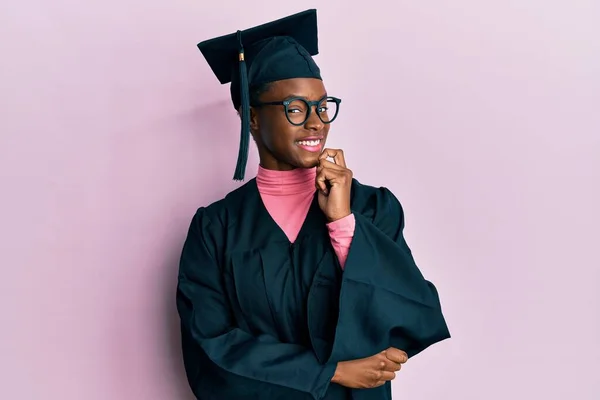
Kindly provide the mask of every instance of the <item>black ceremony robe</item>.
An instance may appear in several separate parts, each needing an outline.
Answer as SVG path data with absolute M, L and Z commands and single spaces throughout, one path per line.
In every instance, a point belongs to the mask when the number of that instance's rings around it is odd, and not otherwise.
M 199 400 L 297 400 L 328 399 L 382 400 L 391 398 L 391 383 L 378 388 L 352 390 L 330 382 L 338 362 L 371 356 L 391 346 L 404 350 L 411 357 L 433 344 L 450 337 L 442 312 L 436 288 L 422 276 L 403 237 L 404 219 L 402 206 L 388 189 L 367 186 L 353 180 L 351 205 L 356 221 L 355 232 L 343 272 L 331 245 L 325 217 L 319 207 L 316 194 L 296 241 L 292 244 L 270 215 L 262 202 L 255 178 L 219 201 L 199 209 L 193 218 L 181 256 L 177 292 L 177 306 L 181 321 L 184 362 L 189 384 Z

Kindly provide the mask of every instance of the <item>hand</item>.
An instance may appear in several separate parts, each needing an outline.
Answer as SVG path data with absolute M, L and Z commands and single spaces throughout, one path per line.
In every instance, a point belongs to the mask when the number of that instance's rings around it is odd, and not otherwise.
M 325 149 L 319 158 L 319 164 L 317 168 L 316 187 L 319 191 L 318 198 L 319 205 L 329 222 L 335 221 L 345 217 L 351 214 L 350 199 L 352 179 L 352 172 L 346 166 L 343 150 Z M 333 162 L 326 160 L 329 157 L 333 158 Z
M 358 389 L 367 389 L 381 386 L 395 378 L 395 373 L 401 369 L 401 365 L 408 360 L 407 354 L 395 348 L 391 348 L 373 356 L 356 360 L 339 362 L 332 381 L 333 382 L 349 388 Z

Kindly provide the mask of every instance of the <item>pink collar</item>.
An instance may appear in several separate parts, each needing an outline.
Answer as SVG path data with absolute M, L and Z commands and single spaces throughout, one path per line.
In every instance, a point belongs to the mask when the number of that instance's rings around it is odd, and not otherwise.
M 260 192 L 264 194 L 273 195 L 290 195 L 315 191 L 316 167 L 308 169 L 300 168 L 288 171 L 268 170 L 259 165 L 258 172 L 256 178 L 257 184 Z

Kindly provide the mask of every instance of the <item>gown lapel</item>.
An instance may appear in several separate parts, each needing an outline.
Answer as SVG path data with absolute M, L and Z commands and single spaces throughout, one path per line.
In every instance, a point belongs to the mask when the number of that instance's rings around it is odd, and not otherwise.
M 255 180 L 251 180 L 243 194 L 243 203 L 255 212 L 253 217 L 241 216 L 243 220 L 251 223 L 243 223 L 246 237 L 252 237 L 252 243 L 263 243 L 267 251 L 262 253 L 262 273 L 265 277 L 265 285 L 268 285 L 274 269 L 281 268 L 282 252 L 286 252 L 293 269 L 301 268 L 309 273 L 306 291 L 300 290 L 295 302 L 300 302 L 299 307 L 306 307 L 305 322 L 310 343 L 319 361 L 325 364 L 331 353 L 339 309 L 339 297 L 342 271 L 330 242 L 326 219 L 318 204 L 318 194 L 316 190 L 312 201 L 296 240 L 292 243 L 267 210 L 262 200 Z M 282 326 L 277 329 L 283 333 L 290 327 Z M 266 289 L 272 293 L 276 288 Z M 294 294 L 285 293 L 286 298 Z M 291 331 L 282 336 L 292 335 Z M 306 265 L 307 261 L 313 265 Z

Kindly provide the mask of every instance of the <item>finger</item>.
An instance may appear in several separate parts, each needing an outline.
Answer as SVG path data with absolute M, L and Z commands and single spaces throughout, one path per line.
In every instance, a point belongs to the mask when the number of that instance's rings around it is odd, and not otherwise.
M 319 166 L 317 170 L 317 174 L 324 174 L 327 181 L 332 185 L 336 184 L 347 185 L 352 182 L 353 175 L 351 171 L 325 160 L 326 161 L 322 161 L 322 165 Z
M 385 371 L 381 376 L 380 381 L 382 381 L 386 382 L 395 379 L 396 375 L 394 372 L 389 371 Z
M 339 169 L 329 168 L 324 166 L 318 168 L 317 173 L 316 181 L 328 182 L 332 185 L 334 184 L 347 182 L 349 177 L 348 171 L 343 169 Z M 337 168 L 341 168 L 331 163 L 329 163 Z
M 330 169 L 320 168 L 318 171 L 315 181 L 315 186 L 316 184 L 317 189 L 321 190 L 324 194 L 328 194 L 329 190 L 329 187 L 334 185 L 339 181 L 341 177 L 341 173 Z
M 381 370 L 395 372 L 400 370 L 401 368 L 401 364 L 390 360 L 384 355 L 382 355 L 382 361 L 379 362 L 379 367 Z
M 326 148 L 328 149 L 324 149 L 320 157 L 320 159 L 326 159 L 329 157 L 333 158 L 335 164 L 345 168 L 346 167 L 346 163 L 344 155 L 342 150 L 340 149 L 332 149 Z
M 384 370 L 389 371 L 396 372 L 401 370 L 401 363 L 395 362 L 388 359 L 386 359 L 385 365 L 383 368 Z
M 330 157 L 334 159 L 337 153 L 337 150 L 328 148 L 324 148 L 322 152 L 319 157 L 320 160 L 326 159 Z
M 325 194 L 327 194 L 327 184 L 326 186 L 327 179 L 324 173 L 320 171 L 317 175 L 315 182 L 316 188 L 321 191 Z
M 396 372 L 400 370 L 401 368 L 401 364 L 399 363 L 394 362 L 390 360 L 382 353 L 378 356 L 378 363 L 377 365 L 379 370 L 383 371 Z
M 324 160 L 330 157 L 333 158 L 335 164 L 345 168 L 346 166 L 345 158 L 342 150 L 338 149 L 324 149 L 319 158 L 323 160 Z
M 346 168 L 328 160 L 324 159 L 321 159 L 319 163 L 319 167 L 317 167 L 322 169 L 325 168 L 342 172 L 347 170 L 347 168 Z
M 382 380 L 377 382 L 371 386 L 369 387 L 374 389 L 375 388 L 380 387 L 388 383 L 390 381 Z
M 377 373 L 373 377 L 374 379 L 371 384 L 370 387 L 376 387 L 384 385 L 385 383 L 394 379 L 395 379 L 396 375 L 394 372 L 386 371 L 377 371 Z
M 381 380 L 382 381 L 378 381 L 370 386 L 370 388 L 376 388 L 384 385 L 388 382 L 387 381 Z
M 405 363 L 408 361 L 408 357 L 407 353 L 401 350 L 392 347 L 388 349 L 387 349 L 385 353 L 386 357 L 390 360 L 397 363 Z
M 329 172 L 335 172 L 339 175 L 336 176 L 329 174 L 331 177 L 331 179 L 339 179 L 341 183 L 349 183 L 353 180 L 353 175 L 352 171 L 345 167 L 336 164 L 330 161 L 324 159 L 319 161 L 319 165 L 317 168 L 317 174 L 326 169 Z

